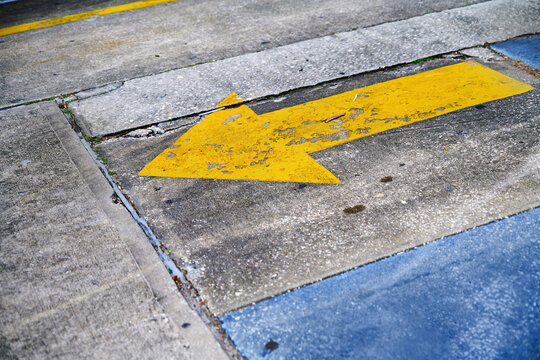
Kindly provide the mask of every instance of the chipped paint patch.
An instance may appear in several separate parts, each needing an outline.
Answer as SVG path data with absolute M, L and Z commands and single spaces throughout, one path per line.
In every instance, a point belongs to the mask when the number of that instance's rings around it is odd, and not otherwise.
M 265 114 L 258 115 L 245 105 L 232 109 L 224 109 L 212 113 L 177 140 L 173 146 L 183 144 L 177 150 L 171 147 L 148 164 L 139 174 L 145 176 L 155 176 L 243 180 L 279 181 L 338 184 L 340 180 L 308 155 L 347 142 L 472 106 L 526 92 L 534 88 L 488 68 L 469 61 L 373 85 Z M 171 151 L 178 156 L 167 159 Z M 248 121 L 236 121 L 241 118 Z
M 281 129 L 274 129 L 274 132 L 280 134 L 278 135 L 286 136 L 292 133 L 295 129 L 294 127 L 289 127 L 291 128 Z
M 360 108 L 351 108 L 350 111 L 352 111 L 352 114 L 349 115 L 349 119 L 353 121 L 355 121 L 359 115 L 364 113 L 364 110 Z
M 359 134 L 369 134 L 371 128 L 367 127 L 362 127 L 364 128 L 360 128 L 356 129 L 356 132 Z
M 236 120 L 237 119 L 241 118 L 241 114 L 235 114 L 230 116 L 221 124 L 225 125 Z
M 210 163 L 209 163 L 207 168 L 210 170 L 211 169 L 217 168 L 219 170 L 225 167 L 226 164 Z
M 342 131 L 330 134 L 320 134 L 316 133 L 312 135 L 314 136 L 309 138 L 302 137 L 298 140 L 294 139 L 287 143 L 286 146 L 297 145 L 303 144 L 308 142 L 313 143 L 320 141 L 338 141 L 348 139 L 350 136 L 351 130 L 346 129 Z

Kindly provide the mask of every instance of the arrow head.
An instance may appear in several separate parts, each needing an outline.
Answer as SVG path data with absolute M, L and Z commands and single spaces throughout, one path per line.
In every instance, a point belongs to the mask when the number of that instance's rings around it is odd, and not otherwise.
M 221 110 L 210 114 L 201 122 L 195 125 L 172 145 L 142 169 L 139 175 L 147 176 L 197 178 L 239 180 L 248 180 L 337 184 L 341 181 L 306 153 L 270 140 L 273 136 L 273 129 L 248 107 L 243 105 L 237 108 Z

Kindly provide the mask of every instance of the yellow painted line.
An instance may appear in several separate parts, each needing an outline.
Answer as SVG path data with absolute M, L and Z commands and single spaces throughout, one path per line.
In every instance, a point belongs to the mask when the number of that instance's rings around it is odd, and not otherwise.
M 264 114 L 258 115 L 245 105 L 213 112 L 184 134 L 172 145 L 142 169 L 139 175 L 147 176 L 296 182 L 337 184 L 341 182 L 334 175 L 314 160 L 309 154 L 347 142 L 472 106 L 526 92 L 534 88 L 472 61 L 469 61 L 373 85 L 310 102 Z M 237 95 L 226 98 L 237 100 Z
M 0 29 L 0 37 L 36 29 L 53 26 L 86 19 L 97 16 L 102 16 L 122 12 L 148 7 L 164 3 L 173 2 L 178 0 L 142 0 L 144 1 L 135 2 L 127 4 L 105 8 L 82 13 L 49 19 L 13 26 Z

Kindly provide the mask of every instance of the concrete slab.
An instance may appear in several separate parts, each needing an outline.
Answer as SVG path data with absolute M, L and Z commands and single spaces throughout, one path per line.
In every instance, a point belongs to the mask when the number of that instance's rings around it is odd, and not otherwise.
M 282 93 L 296 88 L 313 85 L 339 78 L 399 64 L 408 63 L 418 59 L 540 31 L 540 24 L 537 20 L 540 12 L 536 1 L 497 0 L 462 8 L 453 9 L 349 32 L 345 32 L 305 41 L 257 53 L 248 54 L 125 82 L 121 87 L 102 95 L 69 104 L 85 132 L 93 136 L 110 134 L 212 109 L 232 92 L 236 92 L 242 99 L 249 100 Z
M 122 206 L 113 203 L 112 191 L 54 102 L 12 108 L 0 112 L 3 129 L 0 139 L 2 145 L 0 198 L 2 203 L 0 214 L 1 251 L 0 262 L 0 319 L 0 358 L 153 358 L 157 357 L 197 359 L 204 355 L 214 358 L 227 358 L 217 342 L 198 316 L 186 304 L 147 239 Z
M 189 126 L 147 138 L 115 138 L 97 146 L 101 156 L 108 158 L 108 168 L 115 173 L 115 179 L 172 254 L 173 259 L 208 301 L 209 308 L 216 314 L 222 314 L 299 286 L 304 285 L 418 245 L 540 205 L 540 144 L 537 134 L 540 126 L 538 89 L 527 93 L 477 106 L 362 139 L 313 154 L 316 161 L 338 176 L 343 185 L 332 185 L 141 177 L 137 175 L 140 170 L 186 131 Z M 453 63 L 453 59 L 438 59 L 358 76 L 317 87 L 298 90 L 279 97 L 249 104 L 257 114 Z M 539 80 L 504 63 L 493 61 L 490 67 L 537 88 Z
M 478 3 L 483 0 L 448 0 L 420 1 L 413 4 L 406 0 L 381 0 L 362 2 L 349 0 L 285 1 L 216 0 L 208 1 L 184 0 L 139 10 L 105 16 L 0 38 L 0 108 L 11 105 L 61 94 L 67 94 L 139 76 L 221 59 L 349 30 L 407 18 L 441 10 Z M 86 10 L 89 5 L 101 3 L 98 0 L 87 2 L 61 1 L 70 4 L 55 10 L 56 5 L 49 3 L 36 9 L 35 17 L 66 15 L 66 8 Z M 31 1 L 29 7 L 36 3 Z
M 539 354 L 540 319 L 540 207 L 528 212 L 453 236 L 405 253 L 400 254 L 257 304 L 222 317 L 223 325 L 243 355 L 249 359 L 405 359 L 462 358 L 500 359 L 535 358 Z
M 521 61 L 530 66 L 540 71 L 540 35 L 535 35 L 537 36 L 526 37 L 492 45 L 492 48 L 510 58 Z

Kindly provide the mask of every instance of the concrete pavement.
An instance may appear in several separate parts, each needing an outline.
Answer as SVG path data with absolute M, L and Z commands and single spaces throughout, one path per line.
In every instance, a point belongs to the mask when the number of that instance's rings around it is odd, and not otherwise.
M 181 1 L 0 37 L 0 120 L 2 124 L 1 242 L 0 351 L 1 357 L 132 358 L 383 358 L 389 354 L 417 354 L 419 358 L 474 356 L 489 358 L 535 354 L 538 338 L 537 263 L 538 214 L 540 181 L 538 71 L 498 54 L 485 45 L 540 32 L 538 3 L 524 0 L 408 2 L 278 2 L 236 2 L 218 0 L 204 3 Z M 241 102 L 260 115 L 349 91 L 467 61 L 474 61 L 524 84 L 527 90 L 312 153 L 312 157 L 340 180 L 341 184 L 148 177 L 138 175 L 141 169 L 201 121 L 232 91 L 242 99 L 220 104 L 233 113 Z M 123 1 L 94 1 L 83 6 L 67 1 L 49 7 L 32 0 L 0 4 L 2 27 L 127 3 Z M 368 298 L 364 284 L 389 284 L 387 268 L 400 264 L 398 285 L 373 290 Z M 367 107 L 355 110 L 355 117 L 375 116 L 385 109 L 369 109 L 369 94 L 360 94 Z M 401 313 L 398 298 L 418 304 L 416 315 Z M 345 121 L 339 114 L 322 121 L 337 132 Z M 428 291 L 433 281 L 442 284 L 453 291 Z M 426 312 L 421 309 L 451 303 L 451 307 Z M 312 134 L 329 143 L 339 138 Z M 433 244 L 399 255 L 403 251 L 428 243 Z M 277 129 L 283 137 L 295 129 Z M 457 240 L 440 239 L 458 233 Z M 238 116 L 223 121 L 234 125 Z M 424 329 L 439 326 L 441 333 Z M 497 221 L 524 211 L 524 215 Z M 515 46 L 493 45 L 498 50 Z
M 0 65 L 0 84 L 3 90 L 0 96 L 0 107 L 71 93 L 137 77 L 219 60 L 340 32 L 416 16 L 455 7 L 477 3 L 482 0 L 461 0 L 457 2 L 448 0 L 428 1 L 412 5 L 407 1 L 380 0 L 368 3 L 361 2 L 320 0 L 315 3 L 311 1 L 241 1 L 219 0 L 208 1 L 184 0 L 135 11 L 119 13 L 54 27 L 16 34 L 0 39 L 0 53 L 5 54 Z M 30 0 L 19 0 L 14 4 L 1 5 L 18 7 L 16 19 L 11 20 L 11 12 L 3 12 L 0 23 L 28 22 L 44 18 L 23 10 Z M 61 16 L 66 14 L 62 7 L 56 11 L 46 12 L 44 16 Z M 83 7 L 79 12 L 87 11 L 89 7 Z M 41 6 L 37 10 L 50 8 Z
M 538 117 L 537 113 L 538 93 L 536 89 L 527 93 L 449 114 L 314 153 L 313 158 L 343 181 L 340 185 L 169 178 L 165 177 L 140 177 L 138 172 L 186 131 L 186 127 L 148 138 L 117 137 L 95 146 L 101 156 L 107 158 L 108 168 L 115 173 L 114 177 L 171 253 L 171 257 L 181 268 L 188 269 L 188 276 L 208 302 L 210 310 L 219 315 L 271 296 L 430 241 L 480 225 L 540 205 L 538 161 Z M 326 95 L 443 66 L 463 60 L 441 59 L 355 77 L 327 84 L 326 89 L 311 88 L 292 92 L 280 97 L 274 105 L 280 108 Z M 491 67 L 538 87 L 538 79 L 507 66 L 502 62 L 491 62 Z M 264 113 L 270 101 L 248 103 L 256 113 Z M 344 210 L 362 204 L 366 210 L 356 214 L 345 214 Z M 391 182 L 380 182 L 387 176 L 392 178 Z
M 180 295 L 144 234 L 122 206 L 114 203 L 113 191 L 55 103 L 47 102 L 18 107 L 0 112 L 2 127 L 2 203 L 1 222 L 2 244 L 1 311 L 2 357 L 27 358 L 79 357 L 90 358 L 108 358 L 145 357 L 196 359 L 204 353 L 209 358 L 227 358 L 206 326 Z

